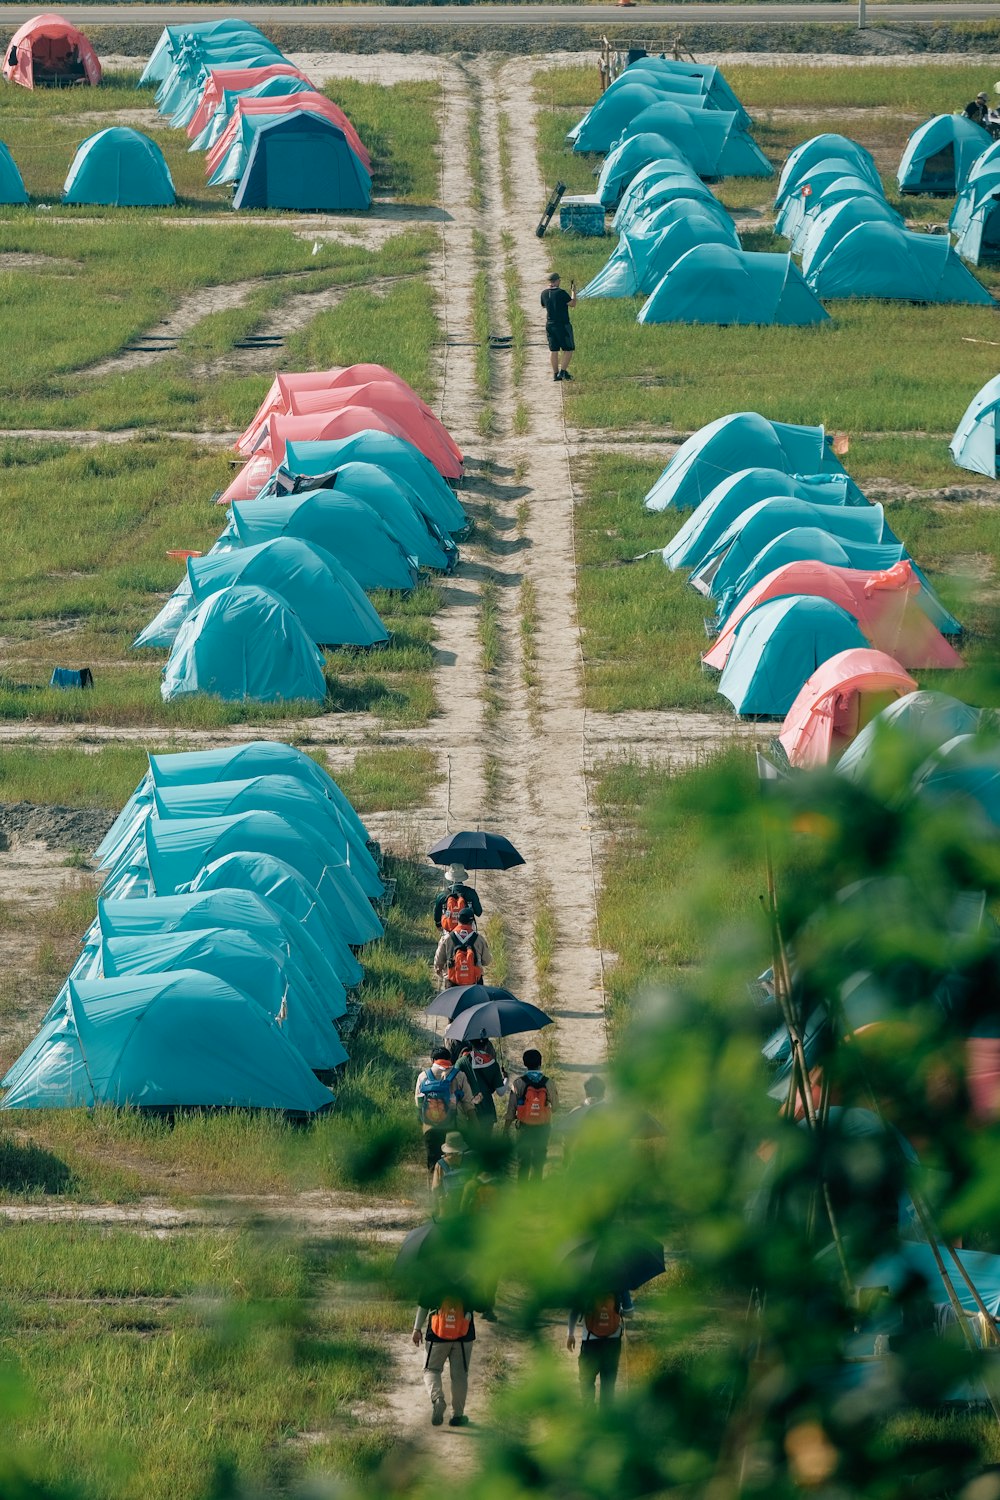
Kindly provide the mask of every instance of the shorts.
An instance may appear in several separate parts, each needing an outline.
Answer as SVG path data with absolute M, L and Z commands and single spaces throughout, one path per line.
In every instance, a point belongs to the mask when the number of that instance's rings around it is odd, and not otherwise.
M 546 336 L 550 352 L 570 352 L 574 350 L 575 346 L 572 327 L 568 324 L 562 327 L 546 325 Z

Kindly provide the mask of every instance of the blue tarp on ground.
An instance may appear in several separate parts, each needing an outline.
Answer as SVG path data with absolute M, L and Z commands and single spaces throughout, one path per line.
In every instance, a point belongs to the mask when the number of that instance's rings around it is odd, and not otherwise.
M 640 292 L 650 293 L 679 258 L 690 249 L 706 244 L 727 244 L 739 250 L 739 240 L 733 221 L 723 209 L 721 214 L 707 213 L 691 199 L 666 204 L 647 217 L 635 219 L 623 233 L 615 250 L 604 267 L 578 294 L 578 298 L 630 296 Z
M 180 970 L 167 974 L 142 974 L 114 980 L 70 981 L 68 1002 L 63 1014 L 47 1023 L 33 1045 L 34 1066 L 24 1070 L 3 1100 L 3 1109 L 92 1107 L 99 1104 L 137 1108 L 234 1107 L 311 1114 L 328 1108 L 333 1098 L 264 1008 L 248 995 L 212 975 L 196 970 Z
M 28 196 L 19 170 L 9 149 L 4 143 L 0 142 L 0 204 L 27 204 Z
M 419 450 L 405 439 L 371 429 L 367 429 L 340 440 L 290 441 L 286 442 L 284 458 L 260 492 L 260 498 L 326 487 L 318 481 L 345 463 L 356 460 L 376 464 L 403 484 L 416 497 L 426 516 L 446 534 L 459 537 L 469 529 L 469 519 L 447 482 Z
M 802 221 L 801 233 L 792 248 L 801 253 L 803 275 L 807 277 L 812 270 L 821 263 L 845 235 L 860 224 L 879 221 L 902 226 L 903 220 L 884 198 L 862 195 L 838 200 L 821 209 L 815 216 L 807 217 Z
M 235 209 L 264 208 L 314 212 L 337 212 L 368 209 L 371 203 L 371 177 L 365 166 L 353 151 L 343 130 L 328 119 L 300 111 L 292 111 L 278 120 L 258 128 L 232 203 Z
M 225 37 L 232 41 L 252 38 L 262 45 L 269 45 L 260 30 L 248 21 L 233 18 L 198 22 L 194 21 L 164 28 L 140 77 L 139 86 L 162 81 L 168 74 L 177 55 L 184 49 L 198 48 L 210 39 L 220 40 Z
M 760 501 L 783 495 L 826 506 L 867 505 L 867 500 L 847 474 L 792 475 L 773 468 L 758 467 L 742 469 L 722 480 L 688 518 L 663 552 L 664 563 L 670 568 L 697 567 L 723 532 L 737 519 Z
M 806 281 L 823 299 L 853 297 L 933 303 L 962 303 L 994 306 L 992 296 L 961 262 L 948 237 L 909 231 L 887 222 L 869 222 L 858 225 L 832 246 L 825 258 L 812 265 Z
M 83 142 L 77 151 L 65 182 L 62 196 L 65 203 L 117 206 L 169 206 L 175 203 L 174 186 L 160 147 L 147 136 L 126 127 L 113 127 L 96 133 Z
M 753 411 L 726 415 L 702 427 L 683 443 L 645 497 L 646 510 L 687 509 L 696 507 L 722 480 L 750 466 L 774 468 L 790 474 L 845 474 L 845 470 L 832 452 L 824 428 L 774 422 Z
M 327 694 L 322 655 L 290 607 L 278 598 L 257 587 L 232 586 L 221 590 L 200 603 L 180 628 L 163 671 L 161 694 L 165 702 L 193 694 L 205 694 L 236 702 L 288 702 L 300 700 L 323 702 Z
M 986 383 L 974 397 L 960 421 L 948 449 L 956 465 L 972 472 L 995 478 L 1000 477 L 998 458 L 1000 451 L 1000 428 L 997 423 L 1000 409 L 1000 374 Z
M 729 325 L 761 325 L 806 326 L 828 321 L 829 315 L 806 283 L 790 255 L 744 251 L 727 244 L 703 244 L 687 251 L 665 274 L 637 315 L 640 323 L 678 322 Z
M 331 552 L 364 589 L 412 590 L 417 580 L 417 568 L 371 506 L 357 499 L 345 497 L 328 490 L 312 490 L 299 495 L 235 502 L 232 507 L 233 527 L 240 546 L 247 546 L 282 535 L 295 536 L 316 543 Z
M 662 99 L 641 110 L 628 124 L 614 145 L 644 134 L 658 135 L 676 143 L 702 178 L 721 178 L 730 176 L 764 178 L 774 175 L 772 166 L 750 135 L 740 127 L 736 115 L 690 107 L 679 101 Z
M 909 194 L 926 193 L 951 196 L 961 189 L 975 160 L 992 144 L 989 132 L 975 122 L 960 114 L 935 116 L 918 127 L 908 139 L 896 174 L 900 193 Z
M 867 647 L 867 642 L 854 618 L 830 601 L 813 596 L 794 595 L 767 601 L 748 613 L 736 628 L 733 645 L 719 684 L 719 693 L 730 701 L 738 715 L 784 718 L 805 682 L 822 663 L 843 650 Z
M 826 159 L 837 158 L 848 162 L 853 173 L 867 179 L 872 189 L 878 193 L 882 192 L 881 180 L 873 158 L 867 150 L 849 138 L 838 134 L 825 133 L 809 139 L 792 150 L 781 169 L 775 200 L 775 207 L 780 208 L 788 196 L 794 192 L 808 172 L 820 162 Z
M 926 690 L 920 690 L 895 701 L 880 712 L 862 729 L 837 763 L 836 772 L 856 781 L 864 779 L 878 759 L 880 737 L 894 732 L 909 746 L 918 743 L 925 745 L 928 752 L 938 748 L 956 736 L 975 732 L 980 723 L 980 710 L 942 693 Z

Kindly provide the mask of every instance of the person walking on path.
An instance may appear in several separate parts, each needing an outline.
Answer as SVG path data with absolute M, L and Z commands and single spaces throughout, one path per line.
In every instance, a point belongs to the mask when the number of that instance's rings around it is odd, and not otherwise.
M 575 281 L 571 281 L 569 294 L 562 288 L 559 274 L 553 273 L 549 278 L 548 286 L 541 292 L 540 301 L 546 313 L 546 333 L 554 381 L 572 380 L 568 368 L 575 348 L 574 335 L 569 313 L 577 304 Z
M 497 1124 L 497 1113 L 493 1095 L 497 1093 L 502 1096 L 506 1093 L 507 1081 L 499 1062 L 492 1042 L 485 1037 L 476 1041 L 463 1043 L 457 1064 L 467 1076 L 472 1087 L 473 1096 L 478 1100 L 475 1107 L 477 1125 L 488 1134 Z
M 475 889 L 467 884 L 468 873 L 463 865 L 457 863 L 448 867 L 445 873 L 446 887 L 436 900 L 434 910 L 434 923 L 437 930 L 450 931 L 456 925 L 458 914 L 464 909 L 470 910 L 476 919 L 482 915 L 481 899 Z
M 467 1143 L 459 1131 L 449 1131 L 442 1144 L 441 1154 L 433 1170 L 431 1178 L 431 1193 L 434 1206 L 434 1217 L 456 1214 L 461 1211 L 462 1196 L 472 1174 Z
M 481 981 L 484 968 L 492 962 L 492 954 L 484 937 L 475 930 L 473 912 L 465 908 L 457 914 L 457 924 L 452 931 L 444 932 L 438 944 L 434 960 L 434 972 L 450 986 L 473 984 Z
M 439 1046 L 433 1052 L 430 1066 L 419 1073 L 416 1082 L 414 1095 L 423 1131 L 428 1175 L 432 1175 L 441 1156 L 446 1137 L 458 1119 L 474 1119 L 475 1104 L 467 1076 L 453 1064 L 450 1050 L 445 1046 Z
M 542 1057 L 538 1049 L 527 1049 L 522 1059 L 525 1072 L 512 1080 L 504 1125 L 505 1130 L 515 1129 L 519 1179 L 542 1179 L 551 1133 L 552 1114 L 559 1107 L 555 1084 L 541 1071 Z
M 586 1313 L 571 1311 L 568 1324 L 567 1349 L 571 1352 L 575 1351 L 577 1328 L 581 1329 L 579 1360 L 579 1379 L 582 1398 L 587 1405 L 594 1404 L 596 1383 L 600 1379 L 600 1406 L 605 1409 L 613 1403 L 623 1343 L 623 1310 L 620 1296 L 610 1292 L 595 1299 Z
M 476 1337 L 474 1315 L 471 1309 L 466 1309 L 459 1294 L 441 1299 L 438 1307 L 432 1310 L 422 1307 L 417 1308 L 411 1340 L 416 1347 L 426 1342 L 424 1382 L 431 1400 L 432 1411 L 431 1422 L 433 1426 L 442 1426 L 448 1402 L 444 1392 L 443 1375 L 445 1368 L 449 1367 L 452 1411 L 449 1425 L 455 1427 L 467 1425 L 469 1419 L 465 1414 L 472 1349 Z

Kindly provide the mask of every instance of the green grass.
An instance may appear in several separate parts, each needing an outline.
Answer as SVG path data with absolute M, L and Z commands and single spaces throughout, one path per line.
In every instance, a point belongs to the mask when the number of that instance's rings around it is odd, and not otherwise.
M 442 778 L 436 757 L 431 751 L 417 747 L 388 747 L 359 751 L 351 768 L 335 770 L 334 777 L 360 815 L 389 810 L 409 810 L 426 806 L 433 788 Z

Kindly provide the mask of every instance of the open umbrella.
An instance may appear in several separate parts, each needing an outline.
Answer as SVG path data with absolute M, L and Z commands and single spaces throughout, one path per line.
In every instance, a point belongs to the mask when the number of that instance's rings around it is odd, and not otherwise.
M 526 862 L 508 839 L 501 835 L 483 831 L 464 831 L 449 836 L 437 842 L 428 852 L 428 856 L 434 863 L 444 866 L 454 863 L 461 863 L 468 869 L 484 869 L 505 870 Z
M 518 998 L 505 988 L 478 983 L 474 984 L 452 986 L 440 992 L 424 1009 L 427 1014 L 445 1016 L 450 1022 L 460 1013 L 474 1006 L 499 1001 L 511 1001 L 519 1004 Z
M 663 1245 L 649 1235 L 630 1227 L 622 1226 L 615 1230 L 609 1230 L 598 1237 L 587 1238 L 568 1247 L 560 1260 L 588 1292 L 613 1290 L 621 1292 L 633 1290 L 662 1274 L 665 1269 Z
M 466 1215 L 454 1215 L 445 1220 L 431 1220 L 409 1232 L 403 1241 L 393 1267 L 393 1278 L 403 1291 L 417 1298 L 423 1307 L 436 1306 L 439 1298 L 450 1293 L 461 1295 L 467 1306 L 480 1309 L 491 1305 L 491 1299 L 482 1296 L 473 1248 L 475 1229 L 474 1220 Z
M 483 1037 L 497 1037 L 537 1030 L 552 1024 L 552 1018 L 537 1007 L 521 1000 L 492 1000 L 458 1012 L 445 1031 L 446 1039 L 453 1041 L 473 1040 Z

